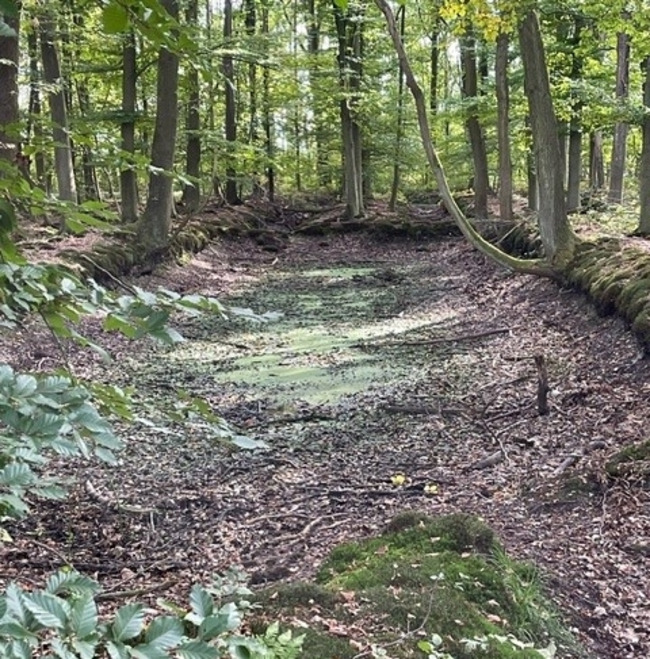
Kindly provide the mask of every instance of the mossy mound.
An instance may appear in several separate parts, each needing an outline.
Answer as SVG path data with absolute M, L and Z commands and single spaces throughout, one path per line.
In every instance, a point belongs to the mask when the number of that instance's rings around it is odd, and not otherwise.
M 624 478 L 629 481 L 630 480 L 635 481 L 646 489 L 650 489 L 650 439 L 646 441 L 628 446 L 621 450 L 608 460 L 606 467 L 606 471 L 609 478 L 614 479 Z
M 317 659 L 352 658 L 372 647 L 384 649 L 391 658 L 438 656 L 489 658 L 538 659 L 543 656 L 580 657 L 567 631 L 563 630 L 553 610 L 544 599 L 535 568 L 511 560 L 502 550 L 491 529 L 475 517 L 460 514 L 434 518 L 418 513 L 407 513 L 394 519 L 380 536 L 357 542 L 346 543 L 334 549 L 317 573 L 316 584 L 290 584 L 267 589 L 256 594 L 266 616 L 279 618 L 306 635 L 303 656 Z M 257 622 L 262 629 L 266 621 L 260 618 Z
M 581 244 L 576 250 L 574 257 L 564 272 L 567 281 L 578 289 L 587 293 L 600 313 L 604 315 L 615 313 L 628 322 L 645 347 L 646 351 L 650 351 L 650 253 L 630 248 L 623 249 L 617 240 L 605 239 L 597 242 Z

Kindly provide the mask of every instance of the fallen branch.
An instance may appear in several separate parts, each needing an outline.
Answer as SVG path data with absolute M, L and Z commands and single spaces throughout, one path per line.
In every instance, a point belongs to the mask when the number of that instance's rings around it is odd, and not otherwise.
M 554 476 L 559 476 L 593 450 L 607 448 L 606 442 L 599 440 L 594 440 L 577 452 L 571 454 L 565 458 L 561 464 L 557 467 L 553 473 Z
M 491 467 L 495 466 L 500 463 L 504 461 L 505 457 L 504 451 L 500 448 L 499 450 L 480 460 L 474 463 L 467 468 L 470 470 L 480 470 Z
M 114 510 L 136 514 L 145 515 L 151 515 L 158 512 L 155 508 L 147 507 L 142 507 L 129 504 L 125 504 L 115 501 L 108 496 L 98 491 L 91 482 L 90 480 L 87 480 L 85 484 L 85 488 L 90 497 L 96 501 Z
M 94 599 L 103 601 L 136 597 L 167 589 L 177 584 L 176 580 L 169 580 L 162 583 L 136 589 L 116 591 L 103 592 L 96 595 Z

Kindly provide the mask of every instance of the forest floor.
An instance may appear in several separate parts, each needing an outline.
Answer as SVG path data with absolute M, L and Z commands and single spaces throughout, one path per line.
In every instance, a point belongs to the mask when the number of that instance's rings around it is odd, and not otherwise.
M 190 586 L 234 565 L 242 565 L 256 584 L 310 577 L 331 548 L 341 541 L 377 533 L 395 513 L 413 508 L 434 515 L 456 511 L 476 513 L 495 529 L 513 557 L 534 560 L 554 597 L 593 657 L 622 659 L 650 657 L 650 491 L 632 478 L 607 479 L 606 461 L 624 446 L 647 439 L 650 422 L 650 362 L 620 320 L 599 317 L 584 298 L 549 281 L 506 274 L 457 238 L 429 242 L 381 241 L 359 234 L 324 238 L 293 237 L 280 252 L 269 254 L 249 240 L 216 244 L 182 267 L 171 265 L 138 280 L 138 286 L 217 295 L 225 304 L 284 313 L 282 319 L 261 325 L 205 317 L 180 322 L 188 341 L 172 351 L 106 337 L 117 361 L 108 369 L 83 353 L 72 357 L 73 364 L 92 377 L 135 386 L 143 417 L 162 401 L 173 404 L 177 387 L 208 400 L 215 410 L 242 432 L 268 443 L 269 450 L 236 453 L 210 440 L 199 423 L 189 427 L 137 424 L 124 429 L 125 448 L 119 468 L 74 464 L 79 483 L 66 501 L 39 504 L 28 519 L 10 528 L 16 542 L 1 547 L 0 581 L 16 579 L 27 585 L 42 584 L 43 576 L 66 563 L 99 579 L 109 599 L 140 588 L 157 596 L 184 598 Z M 0 344 L 0 357 L 21 368 L 47 368 L 57 365 L 52 347 L 24 331 Z M 538 415 L 536 356 L 543 356 L 548 372 L 550 413 Z M 107 506 L 92 494 L 95 490 L 121 505 Z

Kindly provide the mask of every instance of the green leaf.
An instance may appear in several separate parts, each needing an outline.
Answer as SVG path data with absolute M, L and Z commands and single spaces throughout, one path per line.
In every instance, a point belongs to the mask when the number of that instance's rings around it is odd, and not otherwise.
M 169 649 L 179 644 L 183 637 L 183 626 L 180 620 L 174 617 L 168 616 L 163 616 L 153 620 L 146 632 L 145 639 L 150 645 L 163 650 Z
M 84 639 L 97 629 L 98 618 L 97 607 L 92 594 L 89 593 L 74 603 L 70 617 L 70 627 L 79 639 Z
M 129 659 L 129 655 L 128 648 L 122 643 L 113 641 L 109 641 L 106 645 L 106 650 L 110 658 L 111 659 Z
M 18 8 L 17 4 L 15 0 L 0 0 L 0 12 L 7 16 L 18 16 Z
M 24 603 L 26 607 L 40 624 L 47 628 L 60 629 L 64 629 L 68 616 L 66 609 L 67 605 L 64 600 L 45 592 L 36 592 L 24 595 Z
M 0 472 L 0 484 L 10 487 L 23 487 L 30 484 L 34 481 L 34 474 L 28 465 L 20 463 L 12 463 L 4 467 Z
M 142 644 L 130 649 L 130 655 L 136 659 L 169 659 L 169 655 L 166 651 L 149 644 Z
M 216 648 L 210 646 L 203 641 L 194 640 L 183 644 L 176 652 L 181 659 L 216 659 L 219 657 L 219 653 Z
M 196 620 L 195 624 L 199 625 L 204 619 L 212 614 L 214 610 L 214 602 L 211 595 L 202 587 L 198 585 L 194 585 L 190 593 L 190 604 L 194 618 L 193 622 Z
M 128 14 L 125 8 L 117 2 L 112 2 L 105 7 L 102 13 L 102 23 L 105 31 L 110 34 L 114 34 L 123 32 L 127 29 L 129 22 Z
M 129 604 L 120 608 L 116 614 L 115 619 L 111 628 L 113 639 L 117 641 L 125 641 L 134 638 L 140 634 L 143 628 L 144 622 L 143 604 Z

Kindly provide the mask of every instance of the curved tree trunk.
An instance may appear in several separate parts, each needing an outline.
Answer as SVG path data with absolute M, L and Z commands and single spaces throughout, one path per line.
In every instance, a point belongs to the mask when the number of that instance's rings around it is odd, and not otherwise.
M 387 0 L 374 0 L 385 17 L 393 44 L 398 54 L 404 73 L 406 83 L 415 101 L 420 135 L 427 159 L 438 185 L 443 202 L 463 234 L 471 244 L 503 266 L 513 271 L 557 278 L 556 272 L 543 261 L 518 259 L 509 255 L 487 241 L 480 235 L 464 215 L 452 195 L 441 163 L 431 138 L 427 107 L 424 94 L 416 80 L 399 33 L 393 12 Z
M 164 251 L 168 246 L 173 206 L 173 193 L 171 173 L 174 162 L 178 109 L 178 56 L 163 47 L 159 52 L 157 71 L 157 109 L 152 144 L 152 154 L 151 159 L 152 171 L 149 178 L 148 196 L 144 212 L 138 226 L 138 235 L 139 243 L 147 255 L 156 255 Z M 178 16 L 178 5 L 176 0 L 161 0 L 161 4 L 174 19 Z

